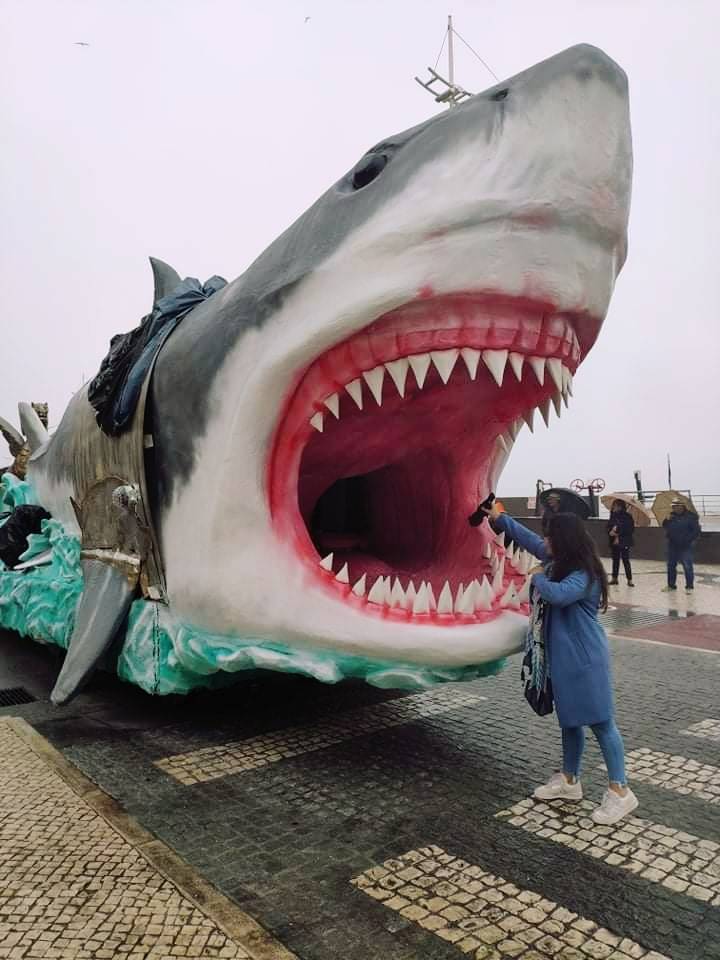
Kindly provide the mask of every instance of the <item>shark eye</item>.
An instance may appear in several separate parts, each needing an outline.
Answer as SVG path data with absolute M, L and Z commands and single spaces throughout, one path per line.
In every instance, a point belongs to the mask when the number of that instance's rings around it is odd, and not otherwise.
M 500 101 L 505 100 L 507 96 L 509 91 L 507 88 L 504 88 L 491 95 L 490 99 L 493 101 Z
M 380 174 L 387 164 L 388 159 L 386 155 L 382 154 L 376 154 L 362 159 L 353 172 L 351 177 L 353 188 L 359 190 L 363 188 L 373 181 Z

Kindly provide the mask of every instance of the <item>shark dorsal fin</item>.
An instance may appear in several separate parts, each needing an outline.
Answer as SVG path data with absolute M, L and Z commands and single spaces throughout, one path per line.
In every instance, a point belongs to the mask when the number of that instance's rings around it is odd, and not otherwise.
M 181 278 L 173 268 L 163 261 L 153 257 L 149 257 L 153 273 L 154 283 L 154 288 L 153 309 L 159 300 L 166 296 L 181 282 Z

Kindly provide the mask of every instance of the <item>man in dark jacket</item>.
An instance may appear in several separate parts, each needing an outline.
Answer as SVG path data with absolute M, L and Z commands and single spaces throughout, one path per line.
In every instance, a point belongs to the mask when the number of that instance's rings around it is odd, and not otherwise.
M 620 562 L 622 560 L 629 587 L 633 587 L 632 574 L 630 559 L 630 550 L 633 545 L 633 537 L 635 524 L 624 501 L 617 499 L 613 502 L 610 517 L 607 523 L 607 528 L 612 560 L 612 578 L 609 583 L 617 586 Z
M 693 545 L 700 535 L 701 528 L 696 514 L 688 510 L 681 500 L 673 499 L 671 506 L 671 515 L 663 523 L 667 539 L 667 568 L 668 584 L 664 592 L 676 590 L 677 564 L 681 563 L 684 571 L 686 583 L 686 593 L 694 590 Z

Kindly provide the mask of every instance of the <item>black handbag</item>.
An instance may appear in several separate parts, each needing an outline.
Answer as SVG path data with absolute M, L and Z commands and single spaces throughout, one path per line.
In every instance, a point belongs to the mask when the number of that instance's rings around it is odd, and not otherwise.
M 534 712 L 540 716 L 545 716 L 551 714 L 554 708 L 554 702 L 551 678 L 547 675 L 543 687 L 539 689 L 531 684 L 532 670 L 532 652 L 528 651 L 523 660 L 521 671 L 521 678 L 524 682 L 524 696 Z
M 531 604 L 531 620 L 528 636 L 526 652 L 521 667 L 521 680 L 524 684 L 524 695 L 534 712 L 540 716 L 545 716 L 553 713 L 553 693 L 551 680 L 546 668 L 545 646 L 543 635 L 546 605 L 540 598 L 533 597 Z M 540 688 L 533 682 L 539 675 L 543 677 L 543 683 Z

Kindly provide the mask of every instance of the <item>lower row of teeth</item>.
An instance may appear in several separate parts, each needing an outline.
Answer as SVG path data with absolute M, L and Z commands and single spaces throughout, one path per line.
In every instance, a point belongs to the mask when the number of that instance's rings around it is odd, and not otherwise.
M 485 575 L 466 584 L 460 583 L 453 587 L 447 579 L 436 597 L 432 584 L 428 581 L 421 581 L 418 587 L 411 579 L 404 587 L 398 576 L 378 576 L 371 585 L 366 574 L 362 574 L 351 587 L 350 592 L 369 604 L 419 615 L 434 613 L 448 615 L 473 616 L 479 613 L 507 608 L 516 609 L 528 602 L 530 577 L 526 576 L 533 562 L 531 555 L 520 549 L 497 550 L 497 545 L 488 543 L 485 549 L 485 558 L 490 560 L 492 577 Z M 333 569 L 334 554 L 330 553 L 320 561 L 320 567 L 340 584 L 350 586 L 349 566 L 345 562 L 336 574 Z M 505 583 L 505 566 L 512 567 L 510 583 Z M 520 586 L 512 579 L 513 575 L 523 579 Z

